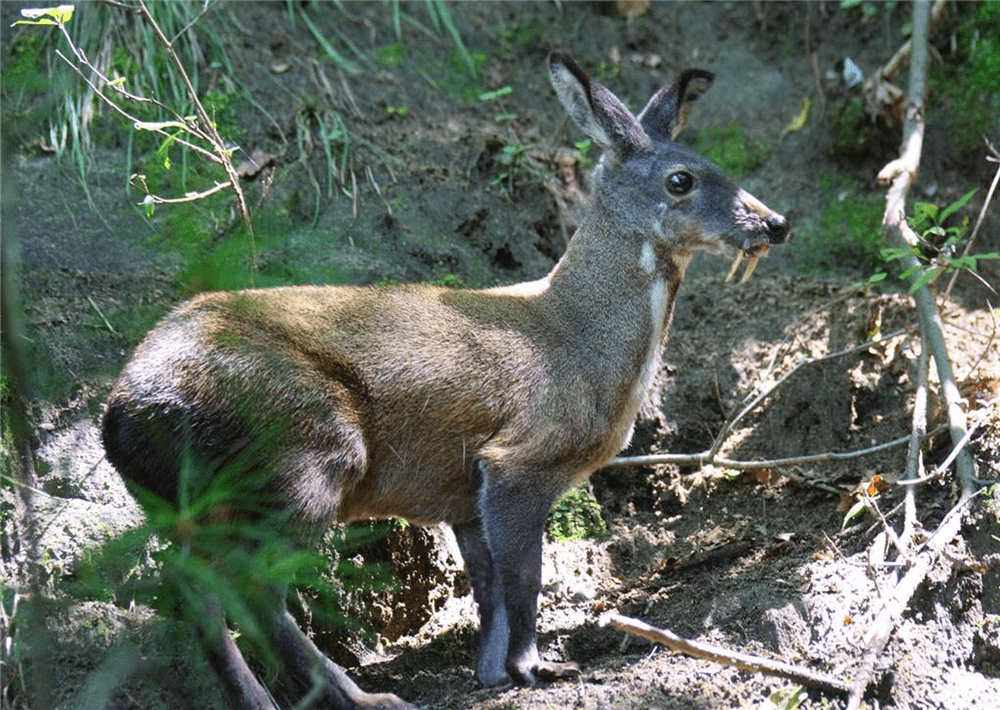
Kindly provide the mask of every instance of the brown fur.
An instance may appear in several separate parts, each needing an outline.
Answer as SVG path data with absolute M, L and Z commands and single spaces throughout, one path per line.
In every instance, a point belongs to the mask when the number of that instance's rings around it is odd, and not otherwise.
M 534 643 L 543 517 L 557 496 L 614 457 L 628 442 L 636 414 L 659 361 L 676 294 L 692 250 L 760 254 L 787 236 L 786 221 L 724 178 L 716 166 L 672 141 L 686 107 L 712 80 L 707 72 L 689 71 L 674 86 L 657 93 L 637 118 L 562 52 L 550 59 L 553 86 L 570 115 L 604 150 L 589 211 L 564 256 L 548 276 L 533 283 L 475 291 L 416 286 L 352 288 L 299 287 L 202 294 L 177 308 L 145 338 L 113 387 L 103 428 L 108 457 L 132 484 L 170 499 L 177 498 L 182 461 L 189 461 L 195 490 L 231 468 L 274 508 L 287 512 L 301 531 L 368 518 L 399 517 L 415 523 L 447 522 L 454 527 L 471 575 L 483 622 L 478 676 L 486 685 L 570 673 L 569 666 L 539 661 Z M 210 656 L 228 687 L 266 708 L 263 694 L 248 686 L 241 659 L 218 639 L 209 641 Z M 327 669 L 330 706 L 358 707 L 369 699 L 338 670 Z M 275 622 L 274 641 L 312 664 L 330 664 L 283 622 Z M 384 707 L 407 707 L 394 696 L 380 696 Z

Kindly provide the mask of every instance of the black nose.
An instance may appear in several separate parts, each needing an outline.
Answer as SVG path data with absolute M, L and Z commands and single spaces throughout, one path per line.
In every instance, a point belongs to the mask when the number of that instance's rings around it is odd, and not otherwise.
M 784 216 L 777 214 L 772 214 L 765 222 L 769 235 L 771 243 L 781 243 L 785 241 L 788 235 L 789 229 L 787 220 Z

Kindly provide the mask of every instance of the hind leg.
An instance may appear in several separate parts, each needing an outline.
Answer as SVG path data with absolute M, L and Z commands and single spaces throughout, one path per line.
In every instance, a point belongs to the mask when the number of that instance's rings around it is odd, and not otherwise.
M 206 603 L 206 615 L 197 625 L 198 631 L 210 664 L 213 668 L 223 687 L 223 693 L 228 705 L 236 710 L 278 710 L 270 695 L 249 667 L 227 628 L 221 608 L 217 602 L 211 600 Z
M 305 697 L 315 697 L 314 706 L 323 708 L 381 710 L 416 710 L 413 706 L 391 693 L 370 694 L 363 691 L 351 680 L 343 669 L 328 659 L 301 630 L 286 609 L 281 611 L 273 620 L 274 624 L 269 632 L 274 652 L 281 662 L 283 672 Z

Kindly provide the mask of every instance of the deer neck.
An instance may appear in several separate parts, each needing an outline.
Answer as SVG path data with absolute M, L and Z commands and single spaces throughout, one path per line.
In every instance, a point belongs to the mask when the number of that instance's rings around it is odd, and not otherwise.
M 673 312 L 675 297 L 689 259 L 689 254 L 673 252 L 651 235 L 613 233 L 596 204 L 591 219 L 582 225 L 571 241 L 567 251 L 548 277 L 549 285 L 544 295 L 549 312 L 558 312 L 568 356 L 576 370 L 575 375 L 584 378 L 606 411 L 610 425 L 618 431 L 621 447 L 627 443 L 635 417 L 658 370 L 660 355 Z

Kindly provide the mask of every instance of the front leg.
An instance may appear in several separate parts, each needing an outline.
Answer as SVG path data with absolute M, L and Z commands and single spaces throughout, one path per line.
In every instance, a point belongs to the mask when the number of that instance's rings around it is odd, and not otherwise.
M 545 520 L 554 497 L 541 491 L 529 481 L 518 480 L 514 475 L 500 481 L 486 474 L 480 501 L 483 532 L 492 558 L 496 577 L 501 587 L 509 634 L 505 663 L 506 671 L 515 682 L 524 685 L 532 685 L 539 678 L 548 680 L 576 675 L 580 672 L 576 664 L 539 661 L 537 646 L 537 599 L 541 587 L 542 541 Z
M 483 533 L 481 522 L 477 519 L 469 523 L 452 526 L 472 585 L 474 598 L 479 609 L 480 621 L 480 637 L 476 673 L 477 680 L 485 686 L 497 686 L 511 681 L 505 666 L 509 639 L 508 622 L 502 586 L 496 572 L 492 556 Z

